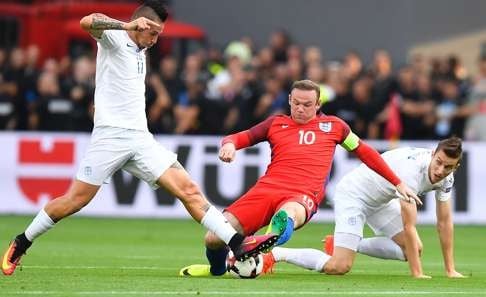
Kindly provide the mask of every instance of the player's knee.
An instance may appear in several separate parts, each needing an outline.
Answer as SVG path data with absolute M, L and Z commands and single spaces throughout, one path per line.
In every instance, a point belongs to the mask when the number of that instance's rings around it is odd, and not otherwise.
M 345 263 L 339 263 L 336 267 L 337 274 L 344 274 L 348 273 L 351 269 L 352 264 L 347 262 Z
M 205 246 L 210 249 L 214 249 L 212 250 L 218 249 L 224 246 L 225 244 L 222 240 L 213 233 L 208 231 L 205 236 Z

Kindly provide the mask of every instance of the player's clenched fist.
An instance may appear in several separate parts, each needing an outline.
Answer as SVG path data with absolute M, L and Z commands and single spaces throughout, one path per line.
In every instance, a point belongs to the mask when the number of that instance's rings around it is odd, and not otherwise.
M 219 152 L 219 157 L 221 161 L 227 162 L 231 162 L 234 160 L 235 156 L 236 149 L 234 144 L 230 142 L 228 142 L 222 146 Z

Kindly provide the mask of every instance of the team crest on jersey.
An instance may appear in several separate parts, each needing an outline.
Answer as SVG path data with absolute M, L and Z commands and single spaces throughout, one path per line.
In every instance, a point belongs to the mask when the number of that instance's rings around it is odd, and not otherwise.
M 319 129 L 322 131 L 327 133 L 331 131 L 332 127 L 332 123 L 330 122 L 326 122 L 324 123 L 319 123 Z

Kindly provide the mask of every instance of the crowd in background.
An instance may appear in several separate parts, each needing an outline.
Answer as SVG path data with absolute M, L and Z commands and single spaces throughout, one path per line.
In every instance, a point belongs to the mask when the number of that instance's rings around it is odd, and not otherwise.
M 304 48 L 293 42 L 284 31 L 274 31 L 266 44 L 257 48 L 251 38 L 245 37 L 232 42 L 223 49 L 212 47 L 193 51 L 182 60 L 166 54 L 158 61 L 152 61 L 147 77 L 146 104 L 149 129 L 154 133 L 181 134 L 224 134 L 248 128 L 271 115 L 288 112 L 288 94 L 292 81 L 309 78 L 321 85 L 321 112 L 330 115 L 336 115 L 345 120 L 360 137 L 368 139 L 398 138 L 403 139 L 436 139 L 455 135 L 470 140 L 486 140 L 486 57 L 478 57 L 478 75 L 470 76 L 456 56 L 427 58 L 419 55 L 411 57 L 406 65 L 394 66 L 387 50 L 376 50 L 369 64 L 365 64 L 359 53 L 351 50 L 337 60 L 325 59 L 325 50 L 311 46 Z M 95 50 L 90 54 L 46 60 L 39 66 L 39 50 L 35 45 L 26 48 L 0 49 L 0 130 L 85 131 L 91 131 L 94 106 Z

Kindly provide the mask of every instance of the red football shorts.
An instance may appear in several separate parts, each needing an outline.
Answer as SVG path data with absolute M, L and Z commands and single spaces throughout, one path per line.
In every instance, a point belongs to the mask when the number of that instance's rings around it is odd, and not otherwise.
M 287 202 L 295 201 L 303 206 L 306 210 L 306 222 L 310 220 L 312 216 L 316 213 L 318 206 L 318 202 L 307 195 L 297 193 L 283 192 L 274 188 L 266 186 L 257 186 L 259 185 L 253 187 L 246 193 L 224 210 L 234 215 L 238 220 L 243 228 L 245 235 L 253 234 L 263 227 L 269 224 L 272 217 L 281 206 Z

